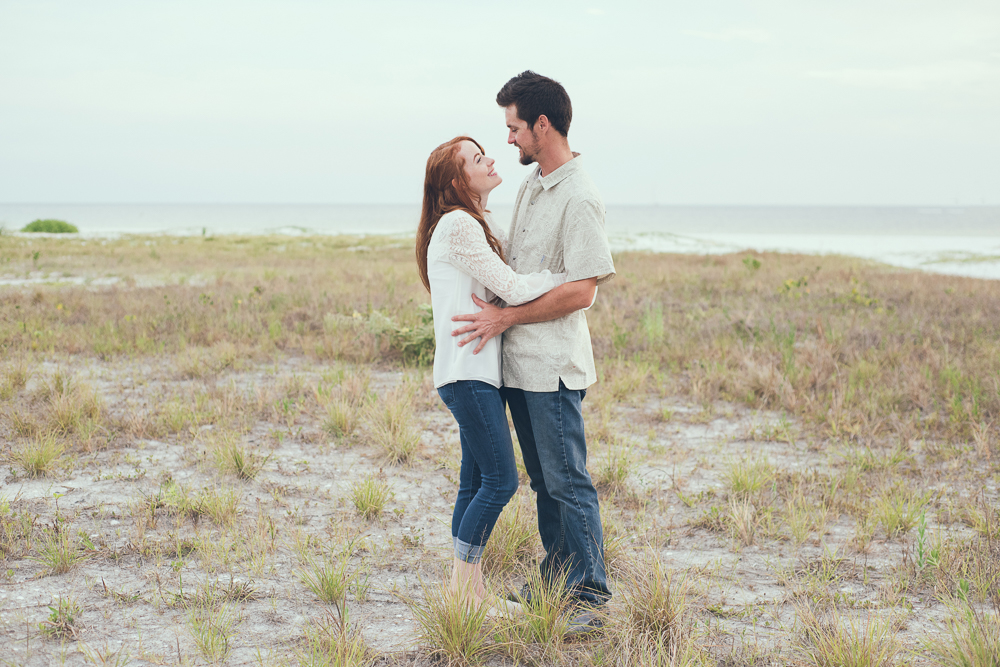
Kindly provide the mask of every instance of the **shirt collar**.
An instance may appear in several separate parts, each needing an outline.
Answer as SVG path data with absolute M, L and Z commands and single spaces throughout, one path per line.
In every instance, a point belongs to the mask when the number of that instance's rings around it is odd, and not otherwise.
M 580 169 L 582 165 L 581 158 L 579 153 L 574 152 L 572 159 L 545 176 L 540 176 L 540 167 L 537 168 L 536 174 L 536 178 L 543 188 L 547 190 L 556 185 L 566 178 Z

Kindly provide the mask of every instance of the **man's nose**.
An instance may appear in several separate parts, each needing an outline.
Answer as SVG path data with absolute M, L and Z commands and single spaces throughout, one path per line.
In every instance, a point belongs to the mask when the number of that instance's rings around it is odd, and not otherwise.
M 514 144 L 515 142 L 515 135 L 513 131 L 508 132 L 508 138 L 507 143 L 510 144 Z

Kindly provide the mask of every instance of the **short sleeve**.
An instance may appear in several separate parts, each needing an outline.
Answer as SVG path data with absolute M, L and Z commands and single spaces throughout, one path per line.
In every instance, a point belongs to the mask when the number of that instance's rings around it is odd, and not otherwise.
M 599 285 L 611 280 L 616 274 L 604 226 L 604 209 L 601 203 L 595 200 L 584 200 L 570 203 L 566 210 L 565 231 L 563 237 L 563 259 L 567 274 L 567 282 L 582 280 L 597 277 Z

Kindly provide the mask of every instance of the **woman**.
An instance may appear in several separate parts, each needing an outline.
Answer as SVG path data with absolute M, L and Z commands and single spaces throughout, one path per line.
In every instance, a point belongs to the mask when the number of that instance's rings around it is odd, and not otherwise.
M 493 168 L 494 160 L 485 156 L 481 146 L 469 137 L 460 136 L 436 148 L 427 160 L 422 213 L 417 233 L 416 254 L 420 277 L 431 294 L 436 336 L 434 380 L 437 391 L 459 425 L 462 454 L 459 489 L 453 515 L 454 566 L 451 583 L 452 591 L 477 608 L 486 598 L 480 560 L 487 541 L 502 510 L 517 489 L 518 481 L 506 412 L 498 390 L 501 383 L 499 337 L 489 340 L 479 354 L 472 354 L 473 345 L 459 347 L 451 334 L 451 316 L 476 311 L 472 295 L 489 302 L 495 295 L 512 306 L 531 301 L 566 281 L 565 274 L 540 273 L 518 276 L 504 262 L 499 232 L 491 226 L 486 207 L 489 194 L 502 180 Z

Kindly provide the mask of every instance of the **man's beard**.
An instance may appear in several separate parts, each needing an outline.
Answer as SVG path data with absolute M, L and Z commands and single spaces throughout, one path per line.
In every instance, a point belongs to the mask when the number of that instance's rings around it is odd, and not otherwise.
M 518 161 L 525 166 L 531 165 L 537 161 L 535 156 L 527 151 L 523 146 L 517 145 L 521 152 L 521 156 Z M 532 137 L 537 147 L 537 136 L 532 128 L 531 133 Z

